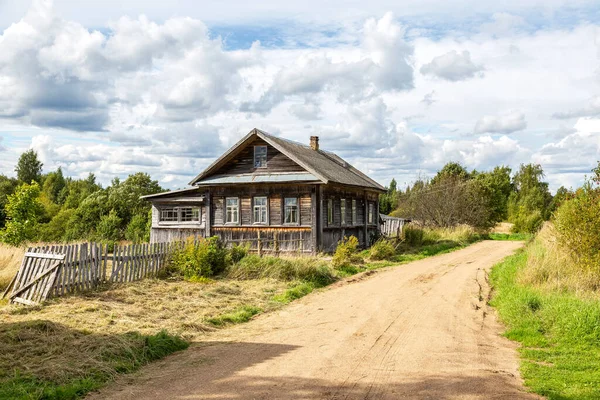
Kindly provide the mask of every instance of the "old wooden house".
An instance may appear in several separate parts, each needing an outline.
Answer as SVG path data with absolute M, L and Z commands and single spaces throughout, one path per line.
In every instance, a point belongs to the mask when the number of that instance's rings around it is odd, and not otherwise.
M 190 188 L 144 197 L 152 203 L 151 243 L 185 239 L 190 236 L 219 236 L 225 243 L 249 243 L 252 248 L 266 251 L 331 252 L 344 236 L 355 235 L 366 248 L 379 229 L 378 196 L 386 189 L 335 154 L 319 149 L 319 137 L 310 137 L 310 145 L 305 145 L 268 134 L 258 129 L 254 129 L 190 182 Z

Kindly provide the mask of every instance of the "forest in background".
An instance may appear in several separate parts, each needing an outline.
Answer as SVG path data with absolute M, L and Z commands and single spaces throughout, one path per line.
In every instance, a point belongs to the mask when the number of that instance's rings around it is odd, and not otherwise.
M 128 176 L 125 180 L 113 179 L 109 187 L 104 188 L 96 181 L 96 177 L 91 172 L 86 179 L 76 179 L 64 176 L 61 168 L 42 175 L 43 164 L 39 161 L 36 151 L 30 150 L 21 155 L 15 169 L 17 178 L 10 178 L 0 174 L 0 241 L 14 246 L 26 242 L 56 242 L 86 240 L 110 241 L 127 240 L 134 242 L 149 241 L 150 203 L 139 198 L 142 196 L 166 191 L 147 174 L 139 172 Z
M 408 218 L 428 226 L 439 227 L 451 227 L 464 224 L 483 229 L 491 228 L 500 222 L 507 221 L 513 224 L 513 231 L 517 233 L 534 233 L 541 227 L 543 222 L 550 219 L 553 213 L 565 199 L 573 197 L 574 192 L 563 187 L 559 188 L 554 196 L 549 191 L 548 183 L 544 181 L 544 172 L 540 165 L 523 163 L 513 175 L 511 168 L 504 166 L 498 166 L 489 171 L 469 171 L 457 162 L 448 162 L 431 180 L 419 180 L 404 190 L 399 189 L 395 180 L 391 182 L 385 194 L 380 197 L 380 212 L 397 217 Z

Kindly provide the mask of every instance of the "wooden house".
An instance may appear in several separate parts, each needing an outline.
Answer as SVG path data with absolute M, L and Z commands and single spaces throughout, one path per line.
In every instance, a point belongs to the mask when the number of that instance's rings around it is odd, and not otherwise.
M 249 243 L 252 248 L 266 251 L 331 252 L 344 236 L 355 235 L 363 247 L 367 247 L 379 228 L 379 194 L 385 191 L 383 187 L 335 154 L 320 149 L 318 137 L 310 137 L 310 145 L 305 145 L 268 134 L 258 129 L 254 129 L 190 182 L 190 188 L 152 195 L 144 197 L 152 203 L 151 242 L 163 242 L 183 239 L 190 236 L 219 236 L 225 243 Z

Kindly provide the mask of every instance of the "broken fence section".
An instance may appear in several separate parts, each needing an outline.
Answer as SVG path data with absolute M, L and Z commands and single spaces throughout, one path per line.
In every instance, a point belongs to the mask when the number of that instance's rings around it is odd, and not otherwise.
M 9 299 L 11 303 L 18 303 L 35 306 L 50 297 L 91 290 L 104 283 L 113 282 L 132 282 L 157 275 L 167 264 L 169 256 L 174 248 L 181 247 L 182 243 L 133 244 L 121 246 L 115 245 L 111 252 L 109 246 L 96 243 L 85 243 L 70 245 L 45 246 L 34 248 L 28 248 L 19 270 L 3 294 L 3 299 L 10 292 Z

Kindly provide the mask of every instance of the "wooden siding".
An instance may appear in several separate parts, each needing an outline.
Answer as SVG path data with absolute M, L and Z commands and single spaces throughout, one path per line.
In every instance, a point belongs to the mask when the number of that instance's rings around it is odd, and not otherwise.
M 312 244 L 312 232 L 310 228 L 304 227 L 278 227 L 274 228 L 253 226 L 254 227 L 221 227 L 213 229 L 213 234 L 217 235 L 229 247 L 238 244 L 245 244 L 249 245 L 251 250 L 258 251 L 258 245 L 261 244 L 261 252 L 295 252 L 306 253 L 313 252 Z
M 212 175 L 220 175 L 227 174 L 229 175 L 260 172 L 303 172 L 304 169 L 273 147 L 261 139 L 256 139 L 240 151 L 235 157 L 220 168 Z M 267 168 L 254 168 L 254 145 L 267 146 Z
M 280 225 L 283 223 L 282 206 L 282 200 L 283 202 L 282 195 L 274 194 L 270 196 L 268 201 L 269 205 L 269 225 Z
M 190 237 L 205 237 L 205 231 L 204 226 L 201 227 L 196 229 L 186 228 L 152 228 L 151 233 L 151 243 L 167 243 L 177 241 L 181 241 L 186 239 Z

